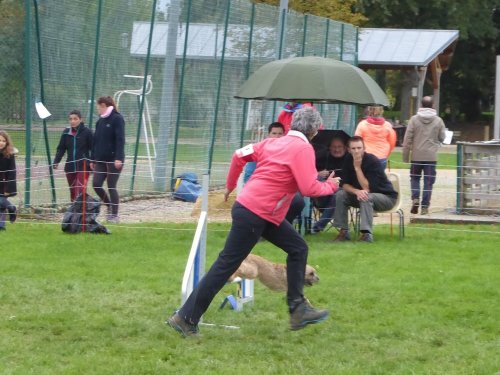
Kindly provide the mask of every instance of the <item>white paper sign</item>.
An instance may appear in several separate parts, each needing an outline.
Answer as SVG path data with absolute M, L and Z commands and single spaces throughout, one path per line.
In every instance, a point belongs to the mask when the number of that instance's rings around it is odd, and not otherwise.
M 42 120 L 47 118 L 52 115 L 51 114 L 43 104 L 44 103 L 38 102 L 36 102 L 35 105 L 36 110 L 38 115 Z
M 445 138 L 442 143 L 447 145 L 451 144 L 452 139 L 453 135 L 453 131 L 445 130 Z

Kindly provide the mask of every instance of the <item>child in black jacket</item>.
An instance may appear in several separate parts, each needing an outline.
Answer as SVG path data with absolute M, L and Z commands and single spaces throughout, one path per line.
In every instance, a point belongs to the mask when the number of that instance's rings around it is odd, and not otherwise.
M 9 135 L 4 131 L 0 131 L 0 231 L 5 231 L 5 212 L 8 211 L 10 218 L 10 222 L 13 223 L 16 219 L 16 207 L 7 198 L 17 195 L 16 172 L 15 156 L 14 155 L 16 152 Z
M 57 169 L 60 162 L 66 152 L 67 158 L 65 164 L 64 169 L 70 190 L 71 201 L 74 201 L 78 195 L 85 192 L 90 170 L 89 162 L 93 139 L 92 131 L 83 124 L 80 111 L 74 110 L 69 113 L 70 127 L 66 128 L 62 133 L 54 161 L 54 169 Z

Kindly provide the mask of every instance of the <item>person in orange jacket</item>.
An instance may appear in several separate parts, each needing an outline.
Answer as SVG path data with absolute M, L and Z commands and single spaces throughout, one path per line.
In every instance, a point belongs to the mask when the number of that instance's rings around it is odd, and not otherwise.
M 385 169 L 391 152 L 395 147 L 397 139 L 396 133 L 389 122 L 383 118 L 383 106 L 368 106 L 368 116 L 364 119 L 360 121 L 356 128 L 355 135 L 363 138 L 366 152 L 373 154 L 379 159 L 382 166 Z

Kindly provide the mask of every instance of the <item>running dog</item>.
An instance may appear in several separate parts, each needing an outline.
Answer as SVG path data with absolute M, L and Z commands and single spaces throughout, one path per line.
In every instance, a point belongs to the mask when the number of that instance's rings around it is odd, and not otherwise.
M 257 279 L 268 288 L 274 291 L 287 291 L 287 282 L 286 265 L 274 263 L 259 256 L 250 254 L 242 263 L 235 273 L 228 280 L 232 281 L 237 277 L 248 279 Z M 305 286 L 311 286 L 319 281 L 319 278 L 314 268 L 310 265 L 306 265 L 305 278 Z

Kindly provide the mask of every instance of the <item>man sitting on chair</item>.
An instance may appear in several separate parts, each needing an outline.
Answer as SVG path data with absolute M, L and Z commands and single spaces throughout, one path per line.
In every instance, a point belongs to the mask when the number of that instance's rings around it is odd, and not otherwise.
M 348 154 L 345 161 L 343 171 L 343 190 L 339 190 L 336 195 L 336 207 L 334 217 L 335 226 L 341 230 L 334 241 L 343 241 L 350 240 L 350 236 L 348 228 L 348 213 L 349 207 L 359 207 L 360 211 L 360 225 L 361 235 L 360 240 L 366 242 L 373 242 L 372 225 L 373 227 L 373 215 L 374 211 L 385 211 L 394 207 L 396 203 L 398 194 L 394 189 L 391 183 L 388 179 L 377 157 L 372 154 L 366 153 L 364 143 L 362 138 L 358 136 L 354 136 L 348 140 Z
M 342 178 L 342 169 L 345 158 L 347 154 L 347 149 L 345 141 L 342 137 L 336 136 L 331 139 L 329 147 L 316 153 L 316 168 L 318 172 L 318 180 L 323 181 L 333 172 L 335 172 L 335 177 L 339 177 Z M 335 198 L 336 194 L 314 198 L 313 197 L 314 206 L 320 209 L 321 213 L 321 217 L 314 224 L 312 228 L 312 233 L 314 234 L 323 231 L 328 224 L 333 219 L 333 215 L 335 208 Z

